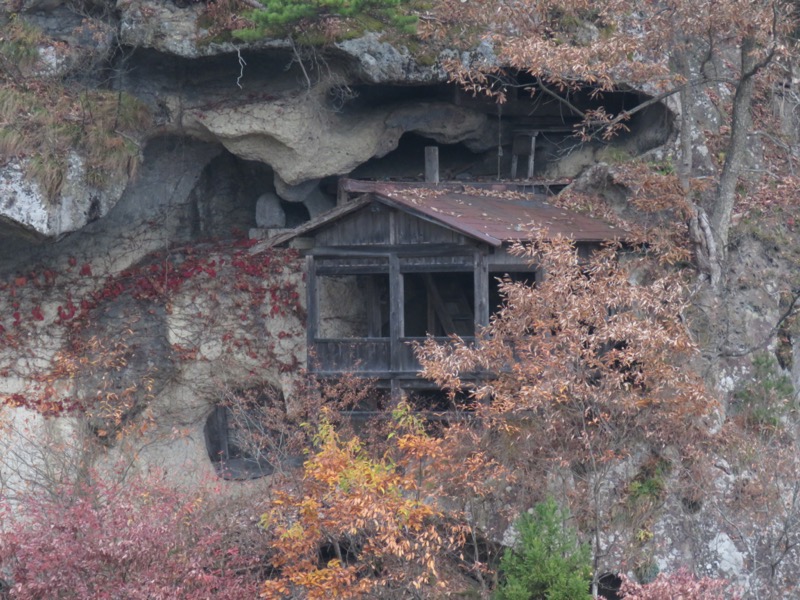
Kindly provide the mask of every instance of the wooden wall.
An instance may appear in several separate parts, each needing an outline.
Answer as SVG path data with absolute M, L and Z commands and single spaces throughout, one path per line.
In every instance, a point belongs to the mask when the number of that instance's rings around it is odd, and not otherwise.
M 316 247 L 332 247 L 378 245 L 465 244 L 469 242 L 465 236 L 446 228 L 375 202 L 355 212 L 340 219 L 319 231 L 316 235 Z

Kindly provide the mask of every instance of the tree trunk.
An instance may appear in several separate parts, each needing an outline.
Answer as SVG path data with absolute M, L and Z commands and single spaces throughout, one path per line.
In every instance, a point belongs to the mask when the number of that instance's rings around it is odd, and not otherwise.
M 675 54 L 675 67 L 684 79 L 684 84 L 679 93 L 681 107 L 680 138 L 680 160 L 678 166 L 678 174 L 684 193 L 688 198 L 690 191 L 690 182 L 693 166 L 693 147 L 694 121 L 693 117 L 694 101 L 694 90 L 691 84 L 692 75 L 686 50 L 678 50 Z
M 709 217 L 709 224 L 716 240 L 717 252 L 717 260 L 721 266 L 727 255 L 727 248 L 733 208 L 736 200 L 736 188 L 748 149 L 748 134 L 751 127 L 751 112 L 753 91 L 757 72 L 768 63 L 768 57 L 759 62 L 756 55 L 756 42 L 751 38 L 745 38 L 741 44 L 741 58 L 742 64 L 741 77 L 737 86 L 733 101 L 731 129 L 731 134 L 712 212 Z
M 695 98 L 694 87 L 688 83 L 692 81 L 692 76 L 687 48 L 690 40 L 684 40 L 683 48 L 675 52 L 675 67 L 684 79 L 685 83 L 679 94 L 681 106 L 680 137 L 680 159 L 678 165 L 678 176 L 688 204 L 692 207 L 692 215 L 688 224 L 690 236 L 694 246 L 695 256 L 698 270 L 709 279 L 713 286 L 717 286 L 721 278 L 721 266 L 717 250 L 717 244 L 705 210 L 694 202 L 691 196 L 691 177 L 693 168 L 694 116 Z

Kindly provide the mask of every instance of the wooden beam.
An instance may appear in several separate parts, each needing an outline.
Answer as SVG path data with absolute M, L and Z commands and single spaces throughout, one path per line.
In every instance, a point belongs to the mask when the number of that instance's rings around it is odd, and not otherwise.
M 534 160 L 536 141 L 537 136 L 539 132 L 534 132 L 531 134 L 530 145 L 530 152 L 528 160 L 528 178 L 529 180 L 533 178 L 534 170 Z
M 474 303 L 475 309 L 474 313 L 475 333 L 477 334 L 481 328 L 489 325 L 489 277 L 488 262 L 486 254 L 481 248 L 475 251 L 474 260 Z
M 435 311 L 444 329 L 444 335 L 456 333 L 455 325 L 451 317 L 448 313 L 440 293 L 430 273 L 424 273 L 422 276 Z M 436 335 L 434 331 L 427 332 Z
M 387 259 L 391 254 L 401 257 L 429 256 L 431 257 L 453 255 L 454 256 L 471 257 L 474 246 L 462 244 L 408 244 L 404 245 L 365 245 L 361 247 L 354 246 L 344 247 L 316 247 L 307 253 L 322 257 L 360 257 L 367 258 L 371 257 Z
M 377 193 L 393 193 L 411 189 L 420 189 L 431 188 L 429 184 L 419 181 L 389 182 L 342 179 L 340 183 L 341 188 L 346 192 L 354 194 Z M 486 188 L 495 191 L 513 191 L 528 192 L 532 191 L 529 182 L 501 182 L 493 181 L 471 181 L 467 184 L 471 187 L 481 189 Z M 560 180 L 555 181 L 545 181 L 537 182 L 535 187 L 539 194 L 548 194 L 548 188 L 553 187 L 557 192 L 568 184 Z M 457 192 L 463 192 L 466 183 L 440 182 L 440 187 Z M 536 129 L 540 132 L 546 132 L 546 129 Z
M 401 339 L 404 334 L 404 294 L 403 277 L 400 271 L 399 260 L 397 255 L 390 255 L 389 260 L 390 307 L 390 324 L 391 366 L 393 371 L 398 370 L 402 360 L 402 356 Z
M 426 331 L 434 336 L 437 335 L 436 328 L 436 315 L 434 305 L 434 303 L 430 289 L 426 290 L 427 303 L 426 304 L 426 313 L 427 311 L 426 319 L 427 323 L 426 327 Z

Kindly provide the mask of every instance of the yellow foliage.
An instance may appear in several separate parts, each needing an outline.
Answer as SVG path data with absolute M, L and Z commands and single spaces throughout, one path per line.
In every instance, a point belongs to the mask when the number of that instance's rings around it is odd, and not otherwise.
M 378 587 L 392 582 L 418 589 L 436 586 L 440 571 L 437 567 L 437 559 L 456 537 L 436 528 L 443 514 L 435 503 L 421 500 L 426 468 L 421 459 L 435 457 L 438 441 L 431 439 L 417 428 L 407 407 L 401 407 L 389 447 L 383 455 L 371 456 L 359 438 L 342 439 L 328 419 L 324 417 L 315 436 L 316 450 L 305 463 L 302 482 L 297 490 L 278 492 L 272 503 L 272 510 L 262 516 L 261 522 L 273 536 L 275 552 L 272 565 L 282 573 L 280 577 L 265 584 L 261 594 L 266 598 L 283 598 L 299 593 L 308 598 L 353 598 L 368 595 Z M 321 565 L 317 552 L 324 546 L 337 555 Z

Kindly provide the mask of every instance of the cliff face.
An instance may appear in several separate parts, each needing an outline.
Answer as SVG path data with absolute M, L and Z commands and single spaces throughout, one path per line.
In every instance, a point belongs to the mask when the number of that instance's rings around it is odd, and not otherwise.
M 118 142 L 135 151 L 125 156 L 124 168 L 107 168 L 108 177 L 93 177 L 91 129 L 83 115 L 82 142 L 61 151 L 56 182 L 36 175 L 29 152 L 11 152 L 2 172 L 5 185 L 4 220 L 42 238 L 56 239 L 106 215 L 123 198 L 136 205 L 141 201 L 131 197 L 136 163 L 149 171 L 163 163 L 158 154 L 164 138 L 186 143 L 186 152 L 195 152 L 199 141 L 230 158 L 228 164 L 247 164 L 264 172 L 252 202 L 261 196 L 266 225 L 280 225 L 287 208 L 279 203 L 301 203 L 312 216 L 333 204 L 329 178 L 347 174 L 419 175 L 423 140 L 443 146 L 445 174 L 463 177 L 497 174 L 497 147 L 509 144 L 514 129 L 545 125 L 558 130 L 540 141 L 538 175 L 551 178 L 575 176 L 603 147 L 579 148 L 568 137 L 572 124 L 556 103 L 519 99 L 508 103 L 501 114 L 493 103 L 458 93 L 439 66 L 420 66 L 411 56 L 370 34 L 321 49 L 299 49 L 280 39 L 242 47 L 209 41 L 198 4 L 181 9 L 170 2 L 126 3 L 81 14 L 61 3 L 25 4 L 21 18 L 38 30 L 23 41 L 32 55 L 21 76 L 48 77 L 71 86 L 114 92 L 146 107 L 147 115 L 123 131 L 119 119 L 108 125 L 108 135 L 125 134 Z M 666 142 L 670 134 L 670 111 L 657 105 L 633 123 L 633 133 L 615 144 L 617 153 L 637 155 Z M 604 101 L 623 106 L 637 95 L 615 94 Z M 180 175 L 172 172 L 156 177 L 168 186 Z M 73 119 L 81 109 L 80 100 L 62 118 Z M 191 161 L 209 164 L 208 151 Z M 500 169 L 507 173 L 510 156 L 505 156 Z
M 263 236 L 263 230 L 295 226 L 335 206 L 337 177 L 420 178 L 425 145 L 439 145 L 443 178 L 459 180 L 509 176 L 516 132 L 538 129 L 535 177 L 565 182 L 583 175 L 577 187 L 606 198 L 616 214 L 634 213 L 635 186 L 614 178 L 615 164 L 632 157 L 661 163 L 675 155 L 679 104 L 673 99 L 653 104 L 630 119 L 627 130 L 609 142 L 578 143 L 561 103 L 521 92 L 503 105 L 465 93 L 449 82 L 438 60 L 428 67 L 375 34 L 321 48 L 299 48 L 282 39 L 241 46 L 210 39 L 201 4 L 180 7 L 169 0 L 87 4 L 79 12 L 70 1 L 29 0 L 20 2 L 18 15 L 0 14 L 26 58 L 18 60 L 0 102 L 5 133 L 0 138 L 0 277 L 4 283 L 0 387 L 4 395 L 41 393 L 47 399 L 88 398 L 102 391 L 125 399 L 117 410 L 52 422 L 23 408 L 5 411 L 4 461 L 13 467 L 3 480 L 8 489 L 23 487 L 59 447 L 77 455 L 88 452 L 81 439 L 99 440 L 108 447 L 89 458 L 108 466 L 135 454 L 141 466 L 164 464 L 189 483 L 214 474 L 207 448 L 207 419 L 223 394 L 265 382 L 282 392 L 288 412 L 303 410 L 292 404 L 293 370 L 305 362 L 303 266 L 293 257 L 276 258 L 267 272 L 249 262 L 246 238 Z M 800 347 L 795 295 L 800 243 L 793 214 L 776 221 L 743 212 L 732 233 L 728 294 L 714 306 L 697 293 L 692 313 L 697 342 L 706 350 L 703 365 L 725 404 L 751 385 L 754 351 L 769 356 L 774 376 L 787 376 L 800 389 Z M 717 530 L 716 517 L 682 509 L 678 500 L 652 528 L 665 540 L 656 557 L 664 568 L 690 559 L 709 571 L 739 576 L 747 558 L 744 547 Z M 106 344 L 120 336 L 119 362 L 84 377 L 73 377 L 66 357 L 79 338 L 79 356 L 109 355 Z M 648 96 L 644 91 L 628 89 L 594 97 L 580 92 L 571 100 L 585 109 L 604 105 L 618 112 Z M 704 137 L 695 144 L 695 170 L 713 169 Z M 462 56 L 449 51 L 438 58 L 491 59 L 491 49 L 483 46 Z M 696 522 L 689 541 L 679 541 L 674 527 Z M 137 434 L 117 443 L 115 435 L 140 424 Z M 698 129 L 719 127 L 710 111 Z M 24 83 L 38 78 L 46 83 L 32 91 Z M 761 159 L 754 138 L 751 164 Z M 88 317 L 78 325 L 69 324 L 82 311 Z M 36 159 L 51 147 L 50 163 Z M 793 118 L 788 118 L 787 135 L 795 135 Z

